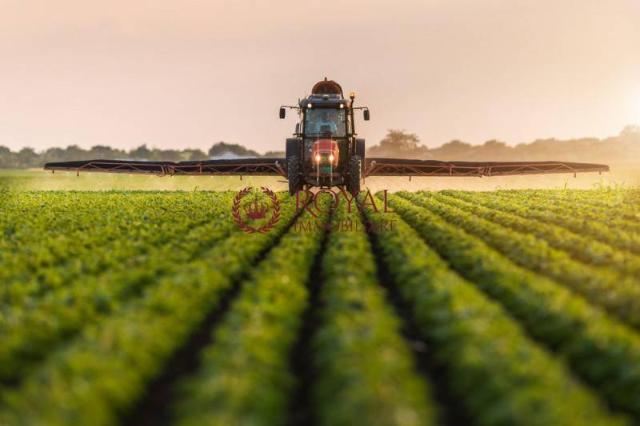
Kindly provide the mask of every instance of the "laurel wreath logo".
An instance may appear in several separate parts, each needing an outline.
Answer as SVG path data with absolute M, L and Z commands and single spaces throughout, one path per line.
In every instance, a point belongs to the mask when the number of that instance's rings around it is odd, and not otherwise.
M 252 191 L 252 187 L 244 187 L 234 198 L 232 208 L 232 216 L 235 223 L 240 229 L 247 233 L 261 233 L 263 234 L 268 232 L 279 222 L 280 216 L 280 204 L 275 193 L 271 190 L 265 187 L 261 187 L 261 192 L 267 196 L 271 201 L 273 212 L 271 217 L 267 223 L 259 227 L 254 227 L 248 224 L 242 219 L 240 210 L 241 208 L 241 202 L 243 198 Z

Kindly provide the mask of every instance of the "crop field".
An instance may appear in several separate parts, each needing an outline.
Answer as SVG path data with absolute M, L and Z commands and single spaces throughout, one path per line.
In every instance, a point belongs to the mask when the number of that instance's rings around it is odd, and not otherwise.
M 245 233 L 231 217 L 237 191 L 0 191 L 0 426 L 9 425 L 477 425 L 640 425 L 640 189 L 604 189 L 600 190 L 505 190 L 486 192 L 457 191 L 381 193 L 351 204 L 321 197 L 315 214 L 284 193 L 278 193 L 280 220 L 267 232 Z

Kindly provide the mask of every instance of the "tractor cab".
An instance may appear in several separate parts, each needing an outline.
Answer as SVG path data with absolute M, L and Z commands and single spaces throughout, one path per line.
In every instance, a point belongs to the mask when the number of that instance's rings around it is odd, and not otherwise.
M 354 126 L 354 109 L 365 109 L 365 120 L 369 119 L 368 108 L 354 108 L 355 94 L 351 93 L 349 99 L 345 99 L 340 84 L 326 79 L 313 85 L 310 95 L 300 100 L 297 106 L 290 107 L 298 110 L 300 120 L 296 126 L 295 138 L 287 139 L 287 172 L 291 194 L 301 189 L 311 187 L 321 187 L 344 186 L 351 192 L 359 191 L 364 161 L 364 140 L 356 138 Z M 280 117 L 285 118 L 285 106 L 280 109 Z

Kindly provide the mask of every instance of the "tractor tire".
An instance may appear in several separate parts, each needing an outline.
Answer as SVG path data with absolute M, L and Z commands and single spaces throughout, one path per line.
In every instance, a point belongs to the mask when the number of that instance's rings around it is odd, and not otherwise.
M 362 172 L 363 176 L 364 174 L 365 162 L 365 156 L 366 150 L 365 139 L 356 139 L 355 142 L 355 155 L 359 156 L 361 160 Z
M 292 155 L 287 158 L 287 176 L 289 188 L 289 192 L 291 196 L 295 195 L 302 187 L 301 181 L 300 170 L 300 163 L 297 156 Z
M 360 156 L 355 155 L 350 159 L 349 166 L 349 176 L 347 184 L 347 189 L 352 195 L 356 196 L 360 192 L 360 188 L 362 172 L 362 160 Z
M 298 138 L 287 138 L 286 141 L 286 155 L 285 155 L 287 159 L 292 156 L 299 156 L 301 153 L 302 140 Z

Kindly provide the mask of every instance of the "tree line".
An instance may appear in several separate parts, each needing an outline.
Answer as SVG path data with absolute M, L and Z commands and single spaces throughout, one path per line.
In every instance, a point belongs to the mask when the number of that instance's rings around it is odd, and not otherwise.
M 262 155 L 241 145 L 222 142 L 217 142 L 206 152 L 199 149 L 168 149 L 150 148 L 145 145 L 127 151 L 102 145 L 96 145 L 87 150 L 76 145 L 72 145 L 65 148 L 50 148 L 38 153 L 32 148 L 24 148 L 18 151 L 12 151 L 4 146 L 0 146 L 0 168 L 25 168 L 42 167 L 45 163 L 52 162 L 98 159 L 105 159 L 110 160 L 119 159 L 161 161 L 191 161 L 206 160 L 211 158 L 238 157 L 261 157 Z M 284 154 L 277 152 L 267 152 L 264 156 L 280 156 Z
M 593 138 L 585 138 L 565 140 L 549 139 L 541 139 L 512 146 L 498 140 L 491 140 L 479 145 L 474 145 L 458 140 L 448 142 L 436 148 L 429 148 L 423 145 L 417 135 L 401 130 L 391 129 L 379 144 L 370 147 L 367 152 L 368 156 L 445 160 L 488 161 L 542 161 L 547 160 L 624 163 L 640 163 L 640 126 L 626 126 L 619 135 L 603 139 Z M 28 168 L 41 167 L 48 162 L 100 159 L 123 159 L 163 161 L 196 161 L 214 158 L 245 157 L 284 157 L 284 151 L 270 151 L 262 154 L 238 144 L 218 142 L 206 152 L 199 149 L 170 149 L 148 148 L 145 144 L 128 151 L 97 144 L 88 150 L 75 145 L 64 148 L 50 148 L 39 153 L 31 148 L 24 148 L 18 151 L 11 151 L 8 147 L 0 146 L 0 168 Z
M 442 160 L 479 161 L 542 161 L 551 160 L 581 162 L 610 163 L 640 163 L 640 126 L 626 126 L 619 135 L 602 139 L 594 138 L 585 138 L 562 140 L 552 138 L 536 140 L 530 143 L 523 143 L 512 146 L 497 140 L 491 140 L 479 145 L 474 145 L 455 139 L 436 148 L 429 148 L 421 144 L 417 135 L 400 130 L 389 130 L 387 134 L 378 145 L 370 147 L 367 152 L 368 156 Z

